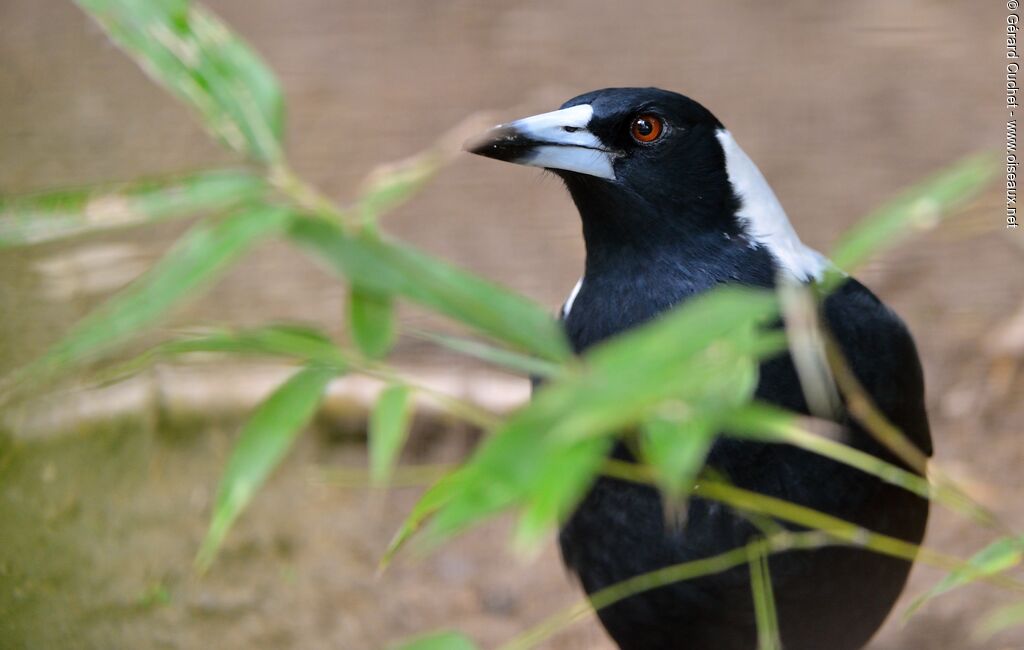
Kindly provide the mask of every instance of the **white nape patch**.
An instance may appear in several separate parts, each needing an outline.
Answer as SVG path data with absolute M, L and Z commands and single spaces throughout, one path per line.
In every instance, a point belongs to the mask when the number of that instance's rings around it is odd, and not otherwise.
M 725 153 L 728 177 L 741 202 L 737 215 L 746 227 L 747 232 L 756 244 L 763 245 L 772 254 L 783 269 L 802 281 L 820 279 L 829 262 L 822 254 L 803 244 L 798 237 L 777 197 L 756 165 L 740 147 L 728 130 L 720 129 L 715 133 Z
M 611 180 L 615 179 L 613 155 L 597 137 L 586 128 L 593 116 L 593 106 L 583 104 L 518 120 L 503 126 L 512 128 L 538 143 L 529 157 L 516 161 L 526 165 L 571 171 Z
M 583 284 L 583 278 L 581 277 L 575 285 L 562 308 L 562 320 L 568 318 L 569 314 Z

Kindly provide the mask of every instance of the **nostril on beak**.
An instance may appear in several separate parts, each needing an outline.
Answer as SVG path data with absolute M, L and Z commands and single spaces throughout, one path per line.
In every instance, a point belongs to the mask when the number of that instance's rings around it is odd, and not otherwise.
M 562 128 L 564 132 L 571 133 L 572 133 L 576 132 L 580 130 L 580 127 L 570 126 L 563 126 Z

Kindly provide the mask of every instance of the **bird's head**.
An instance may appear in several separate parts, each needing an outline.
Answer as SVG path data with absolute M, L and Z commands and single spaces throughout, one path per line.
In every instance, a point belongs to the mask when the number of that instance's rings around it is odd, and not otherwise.
M 559 110 L 529 117 L 498 126 L 467 143 L 467 149 L 476 154 L 510 162 L 550 169 L 570 181 L 584 175 L 645 193 L 672 177 L 721 163 L 722 155 L 715 142 L 715 133 L 723 126 L 707 109 L 685 96 L 654 88 L 614 88 L 590 92 L 567 101 Z
M 682 95 L 654 88 L 614 88 L 595 91 L 570 99 L 559 110 L 529 117 L 496 127 L 469 142 L 466 149 L 476 154 L 515 163 L 545 168 L 563 177 L 574 197 L 585 190 L 587 196 L 602 195 L 602 200 L 619 195 L 679 213 L 680 203 L 697 203 L 704 199 L 711 200 L 712 182 L 726 183 L 724 154 L 716 134 L 724 128 L 714 115 L 698 103 Z
M 582 216 L 589 255 L 596 248 L 646 247 L 698 237 L 743 238 L 772 250 L 782 267 L 788 267 L 800 278 L 816 274 L 821 261 L 805 254 L 776 197 L 759 171 L 716 117 L 698 102 L 679 94 L 655 88 L 609 88 L 584 94 L 567 101 L 560 109 L 500 125 L 469 141 L 465 147 L 472 153 L 509 162 L 545 168 L 559 175 L 565 182 Z

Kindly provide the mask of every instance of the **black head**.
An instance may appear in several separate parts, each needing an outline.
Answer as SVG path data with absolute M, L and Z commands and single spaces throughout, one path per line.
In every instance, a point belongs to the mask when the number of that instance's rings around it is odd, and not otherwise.
M 466 145 L 469 152 L 506 161 L 546 168 L 563 178 L 583 217 L 588 249 L 593 254 L 597 237 L 608 237 L 619 243 L 652 241 L 666 237 L 692 237 L 700 231 L 735 234 L 740 229 L 735 217 L 737 203 L 727 174 L 725 154 L 719 136 L 725 129 L 716 117 L 696 101 L 679 94 L 655 88 L 613 88 L 590 92 L 569 100 L 559 110 L 500 125 Z
M 561 110 L 582 106 L 590 106 L 593 113 L 587 128 L 614 157 L 615 180 L 639 192 L 656 191 L 663 180 L 701 171 L 709 167 L 724 168 L 724 158 L 714 134 L 724 127 L 714 115 L 699 103 L 683 95 L 655 88 L 616 88 L 595 91 L 578 96 L 564 103 Z

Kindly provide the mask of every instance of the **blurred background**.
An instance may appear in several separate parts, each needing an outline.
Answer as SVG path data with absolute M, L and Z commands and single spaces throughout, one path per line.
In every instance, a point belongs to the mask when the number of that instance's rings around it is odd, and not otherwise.
M 441 1 L 211 0 L 207 3 L 258 50 L 280 77 L 288 104 L 288 153 L 297 172 L 343 203 L 353 198 L 371 167 L 417 153 L 472 112 L 492 111 L 496 121 L 551 110 L 573 95 L 606 86 L 653 85 L 689 94 L 715 112 L 766 174 L 806 243 L 823 250 L 868 211 L 903 188 L 965 155 L 1001 146 L 1004 7 L 1001 3 L 935 0 L 648 2 Z M 415 487 L 382 495 L 337 486 L 326 468 L 364 465 L 359 408 L 336 399 L 238 524 L 210 575 L 194 577 L 190 562 L 207 523 L 210 501 L 237 422 L 229 412 L 175 411 L 174 399 L 217 405 L 225 393 L 242 402 L 273 384 L 274 372 L 244 367 L 199 372 L 153 371 L 142 408 L 107 418 L 106 402 L 84 402 L 103 417 L 88 420 L 60 399 L 34 415 L 0 418 L 0 440 L 16 449 L 0 462 L 0 648 L 373 648 L 420 631 L 456 625 L 490 648 L 580 596 L 551 545 L 535 558 L 509 552 L 503 523 L 477 530 L 431 557 L 404 560 L 378 578 L 377 557 L 419 492 Z M 1024 354 L 1024 237 L 1004 229 L 998 187 L 952 221 L 873 262 L 860 278 L 900 313 L 916 335 L 926 371 L 937 458 L 979 498 L 1023 529 L 1020 357 Z M 0 195 L 159 175 L 232 163 L 181 105 L 169 99 L 69 1 L 0 0 Z M 557 180 L 538 171 L 463 155 L 383 224 L 394 235 L 557 308 L 580 275 L 583 252 L 575 209 Z M 176 224 L 21 250 L 0 255 L 0 373 L 30 361 L 87 311 L 146 268 L 186 226 Z M 345 288 L 285 244 L 262 246 L 203 297 L 176 311 L 165 327 L 210 323 L 253 324 L 274 320 L 314 322 L 341 336 Z M 985 644 L 970 639 L 971 626 L 1001 595 L 982 586 L 940 598 L 903 626 L 897 611 L 871 648 L 1024 648 L 1024 635 L 1007 633 Z M 526 396 L 525 382 L 487 376 L 425 346 L 402 340 L 397 358 L 407 368 L 462 378 L 461 390 L 485 392 L 495 403 L 512 404 Z M 408 458 L 420 463 L 456 460 L 472 446 L 475 434 L 436 418 L 418 418 Z M 969 525 L 936 507 L 926 544 L 964 557 L 988 541 Z M 597 624 L 587 621 L 554 638 L 549 648 L 611 648 Z M 918 594 L 939 578 L 937 572 L 917 568 L 907 593 Z M 430 319 L 406 310 L 407 324 Z

